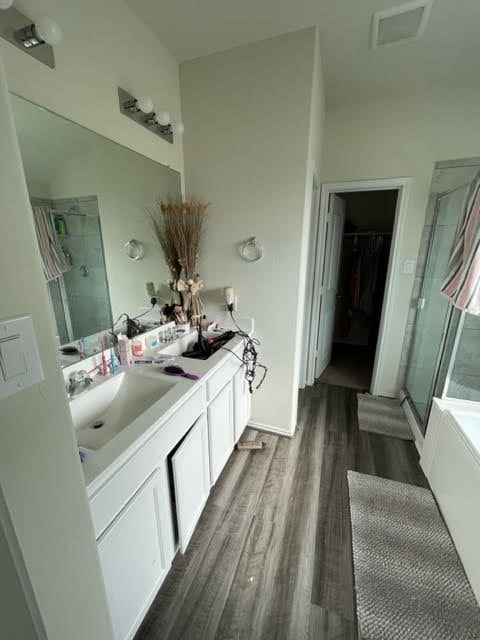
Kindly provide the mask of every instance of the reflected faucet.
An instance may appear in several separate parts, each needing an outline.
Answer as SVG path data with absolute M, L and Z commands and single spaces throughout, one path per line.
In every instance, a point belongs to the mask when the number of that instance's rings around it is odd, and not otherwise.
M 67 395 L 70 399 L 82 391 L 79 390 L 84 390 L 92 384 L 93 380 L 90 376 L 88 372 L 84 370 L 80 370 L 74 372 L 69 375 L 69 381 L 66 387 Z

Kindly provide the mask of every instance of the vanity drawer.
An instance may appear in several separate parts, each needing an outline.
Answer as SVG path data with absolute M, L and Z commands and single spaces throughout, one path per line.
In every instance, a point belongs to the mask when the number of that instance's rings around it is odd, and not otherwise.
M 89 499 L 96 539 L 101 535 L 116 516 L 151 474 L 163 461 L 167 454 L 184 435 L 205 409 L 205 395 L 203 385 L 162 425 L 151 439 L 147 441 L 133 457 L 128 460 L 124 466 L 114 473 L 104 486 Z
M 128 461 L 90 500 L 90 505 L 96 538 L 98 538 L 144 482 L 151 474 L 160 461 L 157 446 L 147 446 Z
M 222 365 L 207 381 L 206 385 L 207 389 L 207 401 L 209 402 L 215 398 L 216 396 L 233 377 L 240 367 L 241 363 L 236 357 L 232 355 L 229 360 Z

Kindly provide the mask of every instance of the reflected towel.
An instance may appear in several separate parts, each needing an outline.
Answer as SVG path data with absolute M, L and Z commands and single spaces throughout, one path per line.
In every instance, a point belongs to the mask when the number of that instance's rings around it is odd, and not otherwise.
M 447 275 L 443 283 L 441 291 L 456 307 L 471 314 L 480 315 L 480 172 L 478 172 L 471 185 L 461 213 L 457 228 L 453 247 L 447 269 Z
M 56 234 L 51 212 L 47 207 L 41 206 L 32 206 L 34 217 L 35 225 L 38 242 L 43 265 L 44 274 L 47 281 L 54 280 L 66 272 L 70 270 L 70 266 Z

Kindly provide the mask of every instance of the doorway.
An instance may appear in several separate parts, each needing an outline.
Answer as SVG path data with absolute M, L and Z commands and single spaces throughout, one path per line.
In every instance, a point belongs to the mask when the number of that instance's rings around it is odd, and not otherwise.
M 335 307 L 333 317 L 332 343 L 330 360 L 319 377 L 320 382 L 365 390 L 370 389 L 380 324 L 398 193 L 396 190 L 354 192 L 335 195 L 343 201 L 344 218 L 343 231 L 336 247 L 331 248 L 339 251 L 335 293 Z
M 386 329 L 393 321 L 392 301 L 395 295 L 395 275 L 399 269 L 398 243 L 405 215 L 409 178 L 323 185 L 322 192 L 314 271 L 315 275 L 314 294 L 310 322 L 310 339 L 306 376 L 307 384 L 312 384 L 315 380 L 369 391 L 374 394 L 394 397 L 394 390 L 386 389 L 382 382 L 390 365 L 388 351 L 385 347 L 389 334 Z

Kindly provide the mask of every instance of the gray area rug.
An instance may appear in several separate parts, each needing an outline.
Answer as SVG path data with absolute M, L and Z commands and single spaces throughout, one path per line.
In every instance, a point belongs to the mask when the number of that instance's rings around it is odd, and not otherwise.
M 368 394 L 357 394 L 358 406 L 358 416 L 359 428 L 362 430 L 399 438 L 407 440 L 414 440 L 413 435 L 405 414 L 399 400 L 395 399 L 385 398 Z
M 348 471 L 348 479 L 358 623 L 364 640 L 480 640 L 480 610 L 454 546 L 431 492 L 426 489 L 376 477 Z

